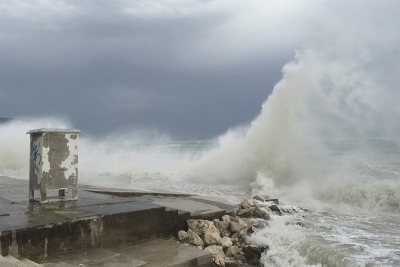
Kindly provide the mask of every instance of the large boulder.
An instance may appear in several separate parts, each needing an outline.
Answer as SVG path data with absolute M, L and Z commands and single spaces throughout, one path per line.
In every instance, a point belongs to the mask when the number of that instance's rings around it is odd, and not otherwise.
M 261 209 L 262 208 L 256 207 L 253 212 L 253 216 L 259 218 L 266 220 L 270 220 L 271 219 L 268 213 Z
M 258 229 L 256 227 L 252 226 L 250 227 L 246 230 L 246 231 L 248 235 L 250 235 L 258 231 Z
M 242 247 L 244 254 L 244 256 L 247 260 L 249 262 L 253 261 L 254 259 L 256 260 L 260 260 L 262 251 L 255 245 L 246 245 Z
M 247 209 L 251 208 L 252 204 L 251 206 L 251 203 L 247 200 L 246 199 L 242 201 L 240 205 L 242 209 Z
M 188 241 L 188 237 L 189 239 L 187 232 L 186 232 L 182 230 L 178 232 L 178 240 L 182 243 L 187 243 Z
M 218 266 L 225 266 L 224 261 L 225 255 L 223 250 L 222 247 L 214 245 L 212 245 L 207 247 L 206 246 L 205 250 L 211 253 L 213 257 L 214 263 Z
M 261 197 L 257 195 L 253 196 L 253 199 L 263 202 L 264 202 L 264 199 Z
M 216 218 L 213 222 L 216 228 L 219 230 L 221 238 L 222 237 L 228 237 L 230 236 L 229 227 L 229 221 L 220 221 L 217 219 Z
M 199 237 L 203 237 L 205 232 L 206 231 L 213 228 L 217 230 L 218 231 L 215 227 L 214 223 L 210 221 L 198 219 L 188 219 L 187 222 L 188 229 L 189 229 L 195 232 Z
M 240 266 L 238 262 L 239 261 L 234 260 L 236 259 L 230 258 L 225 258 L 225 267 L 238 267 Z
M 229 223 L 229 231 L 233 233 L 237 233 L 240 232 L 241 228 L 242 229 L 241 225 L 237 222 L 232 221 L 230 222 Z
M 222 247 L 224 250 L 227 249 L 227 248 L 232 246 L 233 244 L 232 240 L 228 237 L 224 237 L 222 238 L 221 238 L 218 245 Z
M 252 217 L 252 213 L 251 208 L 247 208 L 245 209 L 239 209 L 237 212 L 237 216 L 245 218 L 250 218 Z
M 188 236 L 188 240 L 189 244 L 200 247 L 204 248 L 204 243 L 202 239 L 193 231 L 190 228 L 187 232 Z
M 281 215 L 281 211 L 279 207 L 278 206 L 274 204 L 275 205 L 271 205 L 270 204 L 269 209 L 279 214 L 280 215 Z
M 221 239 L 220 233 L 217 228 L 213 227 L 206 230 L 203 236 L 203 240 L 205 245 L 207 246 L 212 245 L 217 245 Z
M 222 215 L 222 221 L 228 221 L 228 222 L 232 220 L 232 217 L 228 215 L 224 215 L 223 217 Z
M 231 246 L 226 249 L 226 253 L 225 253 L 227 257 L 234 257 L 240 252 L 238 246 Z
M 252 224 L 251 219 L 247 218 L 243 218 L 237 217 L 237 221 L 240 225 L 242 229 L 245 228 L 249 227 L 248 226 Z

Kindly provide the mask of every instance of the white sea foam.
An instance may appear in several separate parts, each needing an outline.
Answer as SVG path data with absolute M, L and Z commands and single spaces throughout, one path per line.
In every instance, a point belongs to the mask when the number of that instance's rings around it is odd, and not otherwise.
M 21 118 L 17 120 L 14 120 L 4 124 L 0 124 L 1 139 L 0 140 L 0 174 L 23 178 L 27 179 L 29 156 L 29 135 L 26 134 L 29 130 L 41 128 L 72 128 L 68 120 L 62 118 L 48 117 L 44 117 L 40 118 Z

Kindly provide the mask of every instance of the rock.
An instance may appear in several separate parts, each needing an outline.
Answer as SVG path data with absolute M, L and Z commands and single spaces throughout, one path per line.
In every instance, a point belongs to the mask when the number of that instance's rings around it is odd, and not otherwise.
M 249 267 L 253 266 L 256 267 L 260 267 L 262 266 L 260 261 L 259 259 L 255 259 L 255 258 L 247 262 L 247 266 Z
M 233 243 L 233 245 L 237 245 L 239 242 L 238 238 L 232 238 L 231 236 L 231 239 Z
M 265 251 L 269 250 L 269 246 L 267 245 L 266 245 L 259 247 L 259 248 L 261 252 L 262 253 L 267 252 Z
M 264 199 L 257 195 L 256 195 L 252 197 L 254 198 L 252 199 L 254 199 L 264 202 Z
M 240 243 L 241 236 L 240 232 L 237 232 L 233 234 L 232 233 L 231 240 L 237 240 L 237 243 Z
M 182 243 L 187 243 L 188 241 L 188 236 L 187 232 L 181 230 L 181 231 L 178 232 L 178 240 Z
M 233 244 L 232 240 L 228 237 L 225 237 L 221 238 L 219 242 L 219 246 L 221 246 L 224 250 L 232 246 Z
M 247 229 L 247 234 L 249 235 L 254 233 L 258 231 L 258 229 L 256 227 L 252 226 Z
M 277 199 L 265 199 L 265 202 L 272 202 L 278 205 L 279 204 L 279 200 Z
M 237 222 L 232 221 L 230 222 L 229 223 L 229 231 L 233 233 L 237 233 L 240 232 L 241 228 L 242 229 L 241 225 Z
M 214 228 L 216 229 L 214 223 L 210 221 L 198 219 L 188 219 L 187 222 L 188 229 L 189 229 L 195 232 L 199 237 L 203 237 L 206 230 Z
M 229 221 L 220 221 L 217 219 L 216 218 L 213 222 L 216 228 L 219 230 L 221 238 L 222 237 L 228 237 L 230 236 L 229 227 Z
M 252 209 L 249 208 L 245 209 L 239 209 L 237 213 L 238 216 L 240 217 L 247 218 L 251 218 L 252 215 L 251 210 Z
M 254 199 L 248 199 L 247 201 L 250 205 L 250 207 L 254 207 L 258 204 L 256 200 Z
M 258 217 L 256 218 L 261 218 L 265 220 L 269 220 L 271 219 L 268 213 L 267 213 L 261 209 L 257 207 L 256 207 L 253 212 L 253 216 Z
M 261 229 L 267 227 L 269 225 L 267 221 L 263 220 L 257 220 L 253 222 L 253 226 L 257 229 Z
M 240 232 L 241 237 L 244 241 L 246 239 L 247 235 L 247 230 L 246 229 L 242 229 Z
M 251 221 L 250 219 L 246 218 L 240 219 L 242 218 L 238 218 L 237 222 L 239 223 L 242 229 L 245 228 L 247 228 L 249 224 L 244 221 L 243 219 L 246 219 Z
M 239 249 L 238 246 L 230 246 L 232 247 L 228 247 L 226 250 L 226 256 L 229 257 L 233 257 L 239 253 Z
M 213 245 L 217 245 L 221 239 L 220 233 L 217 228 L 213 227 L 205 231 L 203 238 L 204 243 L 206 246 Z
M 244 265 L 247 261 L 245 257 L 243 255 L 237 254 L 234 258 L 239 262 L 239 266 L 244 266 Z
M 247 209 L 251 208 L 252 205 L 250 204 L 248 200 L 247 201 L 246 199 L 242 201 L 240 205 L 242 209 Z
M 222 215 L 222 221 L 227 221 L 228 222 L 232 220 L 232 217 L 228 215 L 224 215 L 223 217 Z
M 262 204 L 258 203 L 257 202 L 256 207 L 262 208 L 267 212 L 271 212 L 271 210 L 270 210 L 268 205 L 266 204 Z
M 231 258 L 225 258 L 225 267 L 239 267 L 239 264 L 235 259 Z
M 214 261 L 214 263 L 218 266 L 225 266 L 224 261 L 225 255 L 223 251 L 222 247 L 214 245 L 213 245 L 206 247 L 205 250 L 211 253 L 213 257 Z
M 243 245 L 244 258 L 245 256 L 246 260 L 250 262 L 251 261 L 254 259 L 255 259 L 259 260 L 261 257 L 261 250 L 255 245 L 245 245 L 244 247 Z
M 281 215 L 281 211 L 277 205 L 270 205 L 269 207 L 271 210 L 276 212 L 280 215 Z
M 202 246 L 200 247 L 204 248 L 204 243 L 202 239 L 193 231 L 190 228 L 187 232 L 188 236 L 188 240 L 189 244 L 196 246 Z

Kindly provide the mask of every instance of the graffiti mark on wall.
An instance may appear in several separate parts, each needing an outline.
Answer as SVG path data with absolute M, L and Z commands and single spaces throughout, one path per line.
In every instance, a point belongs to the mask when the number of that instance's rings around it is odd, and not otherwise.
M 39 173 L 39 169 L 41 165 L 42 161 L 42 157 L 39 151 L 40 146 L 40 142 L 36 143 L 36 141 L 32 146 L 32 150 L 31 152 L 34 166 L 35 170 L 35 175 L 38 175 Z

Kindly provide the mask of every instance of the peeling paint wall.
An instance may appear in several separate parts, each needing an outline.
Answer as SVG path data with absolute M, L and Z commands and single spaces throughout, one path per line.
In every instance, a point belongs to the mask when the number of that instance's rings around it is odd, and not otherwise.
M 30 190 L 41 190 L 41 199 L 45 199 L 47 190 L 58 189 L 75 189 L 75 194 L 77 197 L 78 169 L 78 139 L 77 130 L 73 130 L 73 132 L 62 132 L 59 130 L 52 131 L 47 129 L 41 129 L 27 132 L 31 134 L 30 172 Z

